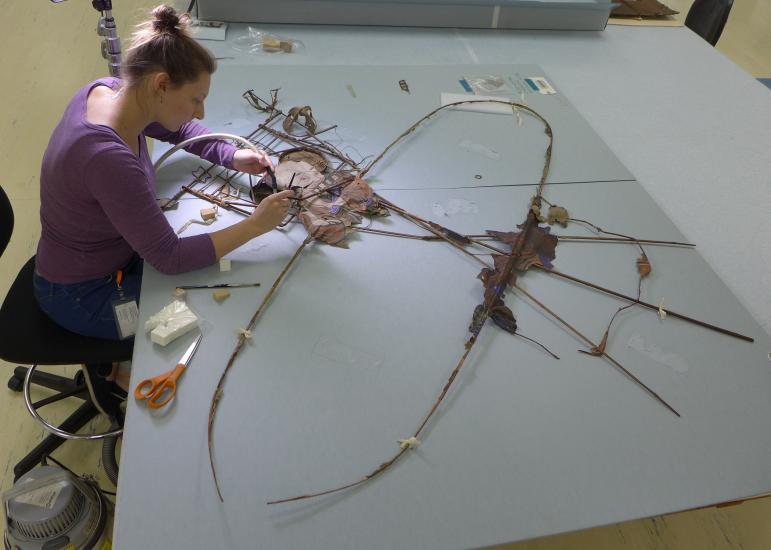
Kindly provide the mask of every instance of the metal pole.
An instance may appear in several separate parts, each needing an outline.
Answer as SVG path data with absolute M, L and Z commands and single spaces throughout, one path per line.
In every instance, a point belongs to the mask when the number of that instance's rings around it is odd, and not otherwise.
M 95 9 L 101 13 L 98 24 L 97 34 L 104 37 L 101 44 L 102 55 L 107 61 L 110 75 L 116 77 L 120 76 L 121 53 L 121 44 L 117 32 L 115 21 L 112 15 L 112 9 L 111 0 L 92 0 L 92 4 Z

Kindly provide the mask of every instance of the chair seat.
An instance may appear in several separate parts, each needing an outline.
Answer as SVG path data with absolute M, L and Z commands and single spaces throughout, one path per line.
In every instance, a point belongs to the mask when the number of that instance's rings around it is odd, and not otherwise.
M 0 358 L 13 363 L 51 365 L 63 365 L 87 363 L 106 363 L 131 359 L 133 350 L 133 340 L 119 341 L 101 339 L 79 335 L 61 327 L 48 318 L 38 305 L 33 292 L 33 276 L 35 264 L 34 255 L 20 271 L 10 289 L 0 310 Z

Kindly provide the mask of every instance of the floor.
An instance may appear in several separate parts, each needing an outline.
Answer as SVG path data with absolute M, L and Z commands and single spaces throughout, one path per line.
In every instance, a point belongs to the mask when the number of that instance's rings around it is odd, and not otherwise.
M 0 296 L 4 296 L 19 268 L 34 252 L 40 232 L 38 217 L 38 177 L 39 163 L 50 133 L 72 94 L 87 81 L 104 75 L 106 66 L 98 52 L 98 40 L 94 32 L 97 16 L 89 2 L 72 1 L 59 4 L 0 0 L 3 16 L 0 20 L 0 35 L 3 41 L 0 56 L 6 83 L 0 93 L 0 162 L 6 173 L 3 185 L 13 204 L 17 223 L 12 240 L 0 263 Z M 657 517 L 498 547 L 507 550 L 591 549 L 652 550 L 728 549 L 765 550 L 771 547 L 771 497 L 722 508 L 709 508 Z M 742 0 L 736 2 L 717 49 L 755 77 L 771 77 L 771 2 L 767 0 Z M 0 492 L 11 488 L 15 462 L 43 438 L 44 434 L 27 413 L 20 395 L 5 389 L 0 391 L 0 467 L 3 471 Z M 53 455 L 76 472 L 95 474 L 104 488 L 111 488 L 101 466 L 99 442 L 70 442 Z M 142 17 L 143 9 L 155 5 L 158 0 L 121 0 L 113 6 L 121 37 L 128 37 L 130 26 Z M 46 414 L 49 420 L 58 421 L 74 408 L 60 403 L 51 406 Z M 666 4 L 685 13 L 692 0 L 667 0 Z M 107 428 L 105 421 L 98 419 L 88 428 L 100 431 Z M 12 365 L 0 362 L 1 372 L 10 373 Z M 53 371 L 73 375 L 75 366 Z M 45 391 L 39 390 L 32 397 L 42 397 Z

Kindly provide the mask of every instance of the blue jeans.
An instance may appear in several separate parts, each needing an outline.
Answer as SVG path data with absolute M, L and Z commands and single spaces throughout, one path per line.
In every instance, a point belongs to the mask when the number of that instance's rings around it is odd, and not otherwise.
M 34 293 L 40 308 L 56 323 L 66 329 L 82 335 L 111 340 L 120 340 L 113 310 L 113 302 L 125 299 L 135 299 L 138 305 L 142 274 L 143 262 L 136 253 L 124 268 L 121 289 L 118 289 L 114 274 L 82 282 L 70 284 L 60 284 L 51 282 L 35 272 L 33 277 Z

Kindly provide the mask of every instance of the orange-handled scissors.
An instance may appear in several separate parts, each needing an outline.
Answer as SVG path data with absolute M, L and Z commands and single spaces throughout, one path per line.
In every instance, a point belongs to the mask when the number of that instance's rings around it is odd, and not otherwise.
M 134 394 L 135 398 L 139 400 L 145 399 L 147 407 L 154 409 L 158 409 L 164 406 L 175 396 L 176 392 L 177 381 L 191 360 L 199 345 L 202 335 L 200 334 L 195 340 L 187 349 L 174 369 L 153 378 L 149 378 L 142 381 L 137 385 Z

